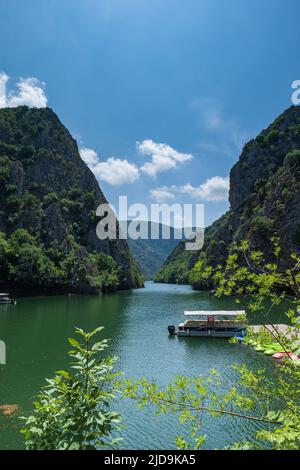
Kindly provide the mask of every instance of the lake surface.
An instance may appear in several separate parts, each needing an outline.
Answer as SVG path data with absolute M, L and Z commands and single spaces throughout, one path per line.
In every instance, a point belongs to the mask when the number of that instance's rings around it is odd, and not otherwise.
M 169 324 L 177 324 L 183 321 L 183 310 L 237 309 L 234 300 L 212 298 L 207 292 L 195 292 L 188 286 L 167 285 L 147 283 L 145 289 L 110 294 L 102 297 L 88 296 L 23 298 L 18 300 L 17 305 L 0 306 L 0 339 L 6 342 L 7 350 L 7 365 L 0 366 L 1 404 L 18 404 L 23 415 L 31 411 L 33 398 L 45 382 L 44 378 L 52 376 L 55 371 L 67 367 L 68 361 L 65 353 L 70 349 L 66 339 L 75 334 L 73 329 L 77 326 L 89 331 L 100 325 L 105 327 L 103 337 L 111 338 L 111 355 L 119 356 L 119 368 L 127 377 L 156 379 L 162 386 L 170 382 L 175 374 L 195 375 L 207 373 L 212 367 L 220 372 L 228 384 L 236 383 L 236 374 L 231 365 L 245 363 L 255 368 L 272 370 L 272 360 L 244 345 L 232 345 L 225 339 L 184 338 L 168 337 L 167 328 Z M 122 411 L 124 424 L 128 427 L 124 431 L 122 449 L 175 449 L 175 436 L 181 432 L 175 416 L 154 417 L 150 407 L 138 412 L 132 402 L 124 400 L 115 404 Z M 246 438 L 258 427 L 257 423 L 225 417 L 219 418 L 203 417 L 203 434 L 208 435 L 205 447 L 209 449 L 220 448 Z M 23 437 L 18 433 L 19 422 L 15 419 L 0 417 L 0 449 L 17 449 L 23 447 Z M 251 323 L 259 323 L 253 319 Z

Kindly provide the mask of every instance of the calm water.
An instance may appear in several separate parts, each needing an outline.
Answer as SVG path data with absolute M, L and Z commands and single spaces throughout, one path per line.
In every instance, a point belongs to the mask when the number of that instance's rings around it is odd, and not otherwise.
M 175 374 L 187 374 L 194 375 L 208 371 L 212 368 L 217 369 L 230 385 L 236 381 L 236 374 L 230 365 L 244 363 L 259 368 L 266 367 L 269 371 L 272 366 L 271 360 L 243 345 L 233 345 L 222 339 L 177 338 L 168 336 L 167 325 L 182 322 L 184 309 L 224 309 L 237 308 L 233 300 L 221 300 L 210 297 L 206 292 L 194 292 L 190 287 L 147 283 L 146 288 L 132 292 L 123 292 L 100 297 L 88 296 L 37 298 L 20 299 L 16 306 L 0 306 L 0 337 L 7 344 L 7 365 L 0 367 L 0 383 L 1 387 L 0 404 L 18 404 L 23 414 L 31 411 L 33 397 L 44 383 L 44 378 L 53 375 L 54 371 L 67 366 L 66 353 L 68 349 L 66 338 L 73 335 L 74 327 L 78 326 L 86 330 L 91 330 L 100 325 L 105 326 L 104 336 L 111 339 L 111 354 L 119 356 L 119 367 L 127 377 L 139 378 L 143 376 L 156 379 L 162 386 L 170 381 Z M 116 404 L 122 411 L 126 427 L 122 448 L 137 449 L 174 449 L 174 438 L 180 429 L 174 417 L 154 417 L 150 408 L 137 412 L 134 403 L 127 401 Z M 219 448 L 247 437 L 258 425 L 242 420 L 234 420 L 226 417 L 217 419 L 205 416 L 202 431 L 208 436 L 205 448 Z M 0 449 L 12 449 L 23 448 L 22 437 L 18 432 L 18 420 L 0 417 Z

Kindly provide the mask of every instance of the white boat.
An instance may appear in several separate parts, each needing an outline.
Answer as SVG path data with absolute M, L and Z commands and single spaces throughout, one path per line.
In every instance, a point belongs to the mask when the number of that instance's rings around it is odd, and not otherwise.
M 241 337 L 245 336 L 247 323 L 246 322 L 246 315 L 244 310 L 238 311 L 185 311 L 184 314 L 187 319 L 184 323 L 180 323 L 177 328 L 173 325 L 169 325 L 168 330 L 170 335 L 185 336 L 214 337 L 223 337 L 227 338 L 234 337 Z
M 0 304 L 8 304 L 15 303 L 15 300 L 11 298 L 9 293 L 0 293 Z

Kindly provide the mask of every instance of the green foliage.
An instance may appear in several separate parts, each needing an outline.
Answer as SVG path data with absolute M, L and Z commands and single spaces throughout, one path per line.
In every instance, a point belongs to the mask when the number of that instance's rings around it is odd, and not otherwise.
M 89 255 L 89 260 L 94 266 L 93 273 L 92 275 L 88 275 L 88 279 L 91 286 L 100 288 L 103 292 L 114 290 L 118 288 L 120 280 L 120 269 L 116 262 L 114 261 L 112 257 L 103 253 L 99 253 L 95 255 Z
M 35 238 L 29 234 L 25 229 L 19 229 L 12 234 L 11 239 L 7 239 L 4 233 L 0 231 L 0 279 L 7 279 L 17 282 L 34 283 L 40 285 L 47 283 L 54 283 L 59 280 L 61 274 L 59 270 L 50 259 L 46 256 L 41 247 L 37 246 Z
M 61 256 L 58 252 L 58 254 L 60 260 L 59 265 L 62 270 L 63 283 L 67 284 L 78 285 L 91 287 L 103 292 L 112 291 L 118 289 L 120 281 L 120 269 L 119 267 L 112 257 L 103 253 L 94 254 L 88 253 L 79 246 L 75 241 L 73 237 L 69 237 L 69 250 Z
M 210 285 L 210 281 L 212 272 L 212 267 L 208 265 L 205 265 L 204 261 L 205 260 L 200 258 L 192 269 L 189 274 L 189 283 L 190 283 L 195 286 L 200 286 L 204 287 L 204 286 L 208 287 Z
M 46 208 L 52 204 L 58 201 L 59 199 L 56 193 L 54 191 L 47 194 L 46 195 L 43 199 L 43 206 Z
M 245 366 L 239 367 L 233 366 L 237 374 L 237 384 L 231 388 L 225 384 L 222 375 L 215 370 L 211 370 L 207 376 L 192 377 L 176 376 L 171 384 L 164 388 L 159 387 L 157 383 L 143 379 L 138 381 L 130 380 L 123 381 L 123 392 L 125 396 L 137 402 L 139 409 L 150 405 L 155 407 L 156 414 L 165 414 L 170 413 L 178 417 L 179 422 L 182 426 L 182 434 L 176 437 L 176 444 L 179 449 L 201 449 L 206 440 L 206 435 L 201 435 L 202 420 L 204 412 L 215 418 L 220 418 L 225 415 L 234 419 L 250 420 L 265 424 L 271 429 L 270 434 L 276 429 L 280 429 L 284 422 L 282 415 L 274 415 L 268 412 L 268 405 L 274 395 L 274 383 L 265 377 L 263 371 L 253 372 L 247 370 Z M 258 445 L 251 442 L 251 447 Z M 220 389 L 227 390 L 221 393 Z M 267 440 L 265 434 L 263 440 Z M 236 446 L 242 446 L 239 442 Z M 259 408 L 261 414 L 257 413 Z
M 299 172 L 300 168 L 300 150 L 294 150 L 292 151 L 287 153 L 286 158 L 285 156 L 284 164 L 288 165 L 298 170 Z
M 218 296 L 225 295 L 233 295 L 246 296 L 252 300 L 247 307 L 255 314 L 263 314 L 265 307 L 265 302 L 268 301 L 272 307 L 276 305 L 281 305 L 284 299 L 291 304 L 291 310 L 288 316 L 294 321 L 296 315 L 299 301 L 300 263 L 299 257 L 294 253 L 288 258 L 282 253 L 278 238 L 273 237 L 272 241 L 273 245 L 273 261 L 266 263 L 263 253 L 257 250 L 252 251 L 249 242 L 245 241 L 239 244 L 235 244 L 231 253 L 228 257 L 225 268 L 218 266 L 212 269 L 211 276 L 217 286 L 216 292 Z M 285 264 L 287 268 L 283 270 L 278 267 L 283 256 L 285 260 Z M 244 259 L 245 265 L 241 267 L 239 262 Z M 290 297 L 292 292 L 295 297 Z
M 140 268 L 133 256 L 132 256 L 130 252 L 129 258 L 130 256 L 130 261 L 131 275 L 136 285 L 141 287 L 144 286 L 145 276 L 141 273 Z
M 200 251 L 193 251 L 185 250 L 185 242 L 181 241 L 169 256 L 160 270 L 155 274 L 154 279 L 155 282 L 161 282 L 181 284 L 185 284 L 191 282 L 194 288 L 200 288 L 211 287 L 211 283 L 207 282 L 204 284 L 193 283 L 190 277 L 191 271 L 199 259 L 206 258 L 205 263 L 217 260 L 221 257 L 227 256 L 227 245 L 225 240 L 219 240 L 216 235 L 218 232 L 232 234 L 233 228 L 230 223 L 230 212 L 228 212 L 210 226 L 205 231 L 204 248 Z
M 269 218 L 265 216 L 261 215 L 262 216 L 257 216 L 252 219 L 251 231 L 254 232 L 259 232 L 265 235 L 267 235 L 272 231 L 273 227 L 273 221 Z
M 103 253 L 93 254 L 89 254 L 76 243 L 73 237 L 68 237 L 68 250 L 61 248 L 45 250 L 27 230 L 23 229 L 19 229 L 12 233 L 11 238 L 7 238 L 3 232 L 0 232 L 0 279 L 8 279 L 13 282 L 24 283 L 29 285 L 50 286 L 60 285 L 61 286 L 84 286 L 94 288 L 100 291 L 105 292 L 115 290 L 119 287 L 120 279 L 120 268 L 112 257 Z
M 91 450 L 109 446 L 113 447 L 117 445 L 119 440 L 112 438 L 112 432 L 119 429 L 121 419 L 120 414 L 111 410 L 110 403 L 115 397 L 118 390 L 116 386 L 116 379 L 119 374 L 113 371 L 117 359 L 113 357 L 99 357 L 108 347 L 107 339 L 99 342 L 93 342 L 94 336 L 104 329 L 99 328 L 88 334 L 77 327 L 76 332 L 80 339 L 68 339 L 73 349 L 68 353 L 72 359 L 70 371 L 62 370 L 57 372 L 53 379 L 47 379 L 48 384 L 40 394 L 34 404 L 34 411 L 31 416 L 22 418 L 24 425 L 22 432 L 25 438 L 25 442 L 27 450 Z
M 10 175 L 10 169 L 8 167 L 4 167 L 3 168 L 2 163 L 0 160 L 0 182 L 1 186 L 5 185 L 9 181 Z M 1 159 L 2 161 L 4 160 L 2 159 Z
M 269 132 L 262 132 L 256 139 L 256 141 L 261 147 L 266 148 L 270 147 L 275 144 L 276 144 L 280 136 L 280 131 L 271 126 Z
M 0 279 L 2 278 L 6 278 L 8 273 L 8 262 L 9 244 L 4 233 L 0 231 Z
M 159 271 L 154 275 L 153 280 L 156 282 L 170 283 L 179 284 L 188 283 L 189 261 L 190 256 L 191 258 L 191 251 L 184 251 L 184 242 L 181 242 L 173 252 L 167 259 L 165 263 Z

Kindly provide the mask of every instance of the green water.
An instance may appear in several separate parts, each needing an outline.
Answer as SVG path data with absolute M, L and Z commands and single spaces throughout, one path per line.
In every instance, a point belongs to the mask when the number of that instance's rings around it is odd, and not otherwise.
M 156 379 L 162 386 L 170 381 L 175 374 L 186 374 L 195 375 L 213 368 L 220 372 L 228 384 L 236 382 L 236 373 L 230 366 L 244 363 L 257 368 L 272 368 L 271 359 L 243 345 L 233 345 L 224 339 L 179 338 L 168 336 L 167 325 L 182 322 L 184 310 L 236 309 L 234 300 L 222 300 L 211 297 L 205 292 L 194 292 L 190 287 L 147 283 L 145 289 L 107 295 L 102 297 L 88 296 L 28 298 L 20 299 L 16 305 L 0 306 L 0 339 L 5 341 L 7 349 L 7 364 L 0 367 L 0 381 L 1 387 L 0 404 L 17 404 L 23 415 L 31 411 L 33 397 L 44 383 L 44 378 L 67 366 L 66 353 L 68 349 L 66 338 L 72 335 L 75 326 L 90 330 L 100 325 L 105 326 L 104 336 L 111 339 L 111 354 L 119 356 L 119 367 L 127 377 L 139 378 L 143 376 Z M 138 413 L 132 402 L 124 401 L 115 405 L 121 409 L 127 429 L 123 433 L 123 448 L 136 449 L 174 449 L 174 439 L 179 430 L 176 419 L 170 416 L 154 417 L 152 411 L 147 408 Z M 225 417 L 217 419 L 205 415 L 203 423 L 203 432 L 208 436 L 205 448 L 219 448 L 249 436 L 257 428 L 257 424 L 243 420 L 235 420 Z M 0 417 L 0 449 L 17 449 L 23 447 L 22 438 L 18 432 L 18 420 Z

